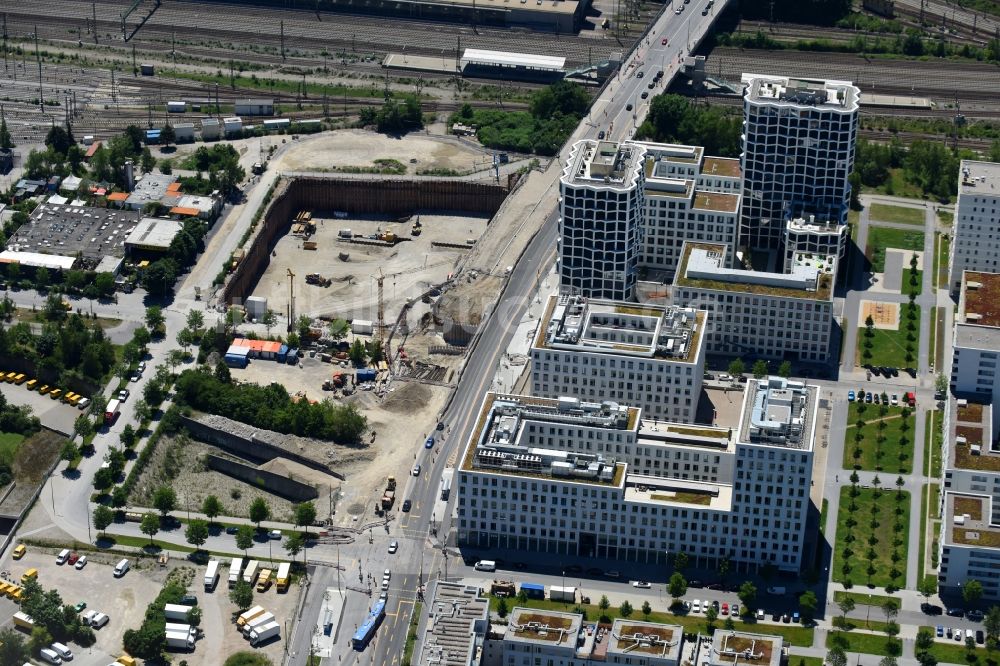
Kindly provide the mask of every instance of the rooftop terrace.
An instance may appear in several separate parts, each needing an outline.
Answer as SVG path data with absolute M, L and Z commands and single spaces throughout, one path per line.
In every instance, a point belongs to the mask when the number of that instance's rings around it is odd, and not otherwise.
M 989 327 L 1000 327 L 1000 274 L 992 273 L 985 273 L 966 271 L 963 276 L 962 291 L 960 301 L 960 318 L 963 323 Z
M 624 501 L 654 505 L 686 505 L 690 508 L 702 508 L 718 511 L 732 511 L 732 487 L 726 484 L 692 481 L 683 479 L 635 474 L 626 474 Z
M 959 469 L 996 472 L 1000 472 L 1000 449 L 993 446 L 992 422 L 992 405 L 973 403 L 965 399 L 950 398 L 948 407 L 951 411 L 951 422 L 954 434 L 949 439 L 949 466 Z
M 640 306 L 612 301 L 590 300 L 578 296 L 552 295 L 539 325 L 535 347 L 592 352 L 672 360 L 679 362 L 693 362 L 697 355 L 706 314 L 691 308 L 666 307 L 651 305 Z
M 986 495 L 969 495 L 947 492 L 945 500 L 945 520 L 951 523 L 945 531 L 946 542 L 950 545 L 959 545 L 995 548 L 1000 548 L 1000 527 L 990 524 L 991 508 L 991 498 Z
M 747 86 L 745 96 L 749 101 L 786 103 L 790 105 L 836 109 L 846 111 L 857 111 L 861 91 L 849 81 L 798 78 L 744 73 L 741 81 Z
M 761 380 L 751 379 L 748 384 L 739 433 L 739 441 L 743 442 L 809 450 L 813 447 L 815 420 L 815 411 L 817 404 L 817 387 L 773 376 Z
M 684 629 L 677 625 L 668 625 L 621 619 L 616 619 L 607 639 L 609 653 L 627 655 L 631 654 L 648 655 L 676 661 L 679 657 Z
M 712 664 L 734 665 L 743 664 L 754 666 L 779 666 L 781 659 L 783 640 L 780 636 L 747 633 L 741 632 L 717 630 L 712 638 Z
M 741 178 L 740 160 L 732 158 L 705 157 L 702 166 L 701 173 L 707 175 L 714 175 L 731 178 Z
M 740 199 L 740 195 L 702 191 L 698 191 L 695 196 L 693 208 L 697 210 L 735 214 L 739 212 L 739 203 Z
M 642 173 L 643 148 L 636 144 L 605 141 L 582 140 L 574 144 L 570 157 L 563 172 L 562 181 L 567 184 L 580 185 L 590 185 L 620 189 L 625 189 L 635 184 Z
M 522 608 L 518 607 L 511 612 L 508 625 L 504 637 L 506 641 L 535 642 L 550 645 L 556 645 L 574 648 L 582 622 L 582 616 L 573 613 Z

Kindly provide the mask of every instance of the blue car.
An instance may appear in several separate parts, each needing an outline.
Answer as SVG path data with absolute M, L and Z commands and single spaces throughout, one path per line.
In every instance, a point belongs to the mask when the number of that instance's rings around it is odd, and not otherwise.
M 425 442 L 425 449 L 429 449 L 433 448 L 435 441 L 434 437 L 428 437 Z
M 848 392 L 848 399 L 850 402 L 854 402 L 856 398 L 855 394 L 856 393 L 852 390 Z
M 936 628 L 936 636 L 939 637 L 943 637 L 944 635 L 944 627 L 941 625 L 937 625 Z

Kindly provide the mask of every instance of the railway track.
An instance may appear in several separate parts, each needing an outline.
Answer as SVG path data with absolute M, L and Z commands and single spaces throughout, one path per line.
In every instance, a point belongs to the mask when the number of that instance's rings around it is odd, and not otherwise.
M 1000 17 L 963 8 L 953 3 L 943 2 L 936 0 L 895 0 L 895 11 L 909 17 L 915 17 L 919 20 L 922 6 L 925 23 L 932 25 L 943 25 L 947 28 L 960 30 L 972 35 L 978 35 L 980 40 L 985 40 L 1000 31 Z

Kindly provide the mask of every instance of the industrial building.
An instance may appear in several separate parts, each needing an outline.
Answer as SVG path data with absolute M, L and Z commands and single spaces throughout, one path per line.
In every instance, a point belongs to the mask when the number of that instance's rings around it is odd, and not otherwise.
M 130 210 L 141 211 L 150 203 L 161 204 L 169 189 L 177 180 L 177 176 L 152 173 L 147 173 L 136 179 L 133 187 L 124 203 Z
M 704 335 L 706 312 L 696 310 L 648 305 L 640 307 L 628 303 L 592 300 L 580 296 L 552 295 L 549 300 L 531 349 L 532 395 L 544 397 L 574 396 L 587 401 L 613 400 L 637 407 L 648 417 L 678 422 L 694 422 L 702 386 L 705 358 Z
M 728 268 L 727 246 L 685 242 L 680 265 L 672 283 L 670 303 L 679 307 L 697 307 L 707 310 L 706 347 L 708 353 L 817 362 L 824 362 L 829 358 L 833 319 L 833 286 L 837 264 L 836 255 L 821 256 L 804 253 L 796 255 L 789 273 L 766 272 Z
M 799 219 L 840 227 L 846 225 L 851 189 L 848 178 L 853 169 L 858 126 L 860 90 L 850 82 L 752 74 L 743 74 L 742 81 L 745 86 L 741 163 L 743 183 L 740 247 L 779 250 L 785 241 L 787 221 Z M 842 259 L 847 248 L 845 243 L 836 254 Z
M 957 201 L 954 222 L 954 233 L 949 258 L 949 285 L 952 292 L 958 291 L 961 286 L 963 272 L 968 271 L 991 273 L 1000 273 L 1000 164 L 962 159 L 960 166 Z
M 803 567 L 819 390 L 815 387 L 775 377 L 748 381 L 738 418 L 709 427 L 646 420 L 640 409 L 611 402 L 587 402 L 574 398 L 553 399 L 488 393 L 477 417 L 477 425 L 457 465 L 457 544 L 478 548 L 505 548 L 574 556 L 666 563 L 669 553 L 686 552 L 696 567 L 711 566 L 726 558 L 737 568 L 753 572 L 765 565 L 796 573 Z
M 234 104 L 234 113 L 240 116 L 274 116 L 274 104 L 273 99 L 249 98 L 242 98 L 236 100 Z
M 162 253 L 168 250 L 173 240 L 182 228 L 182 224 L 177 220 L 147 217 L 142 218 L 131 234 L 125 240 L 126 251 L 131 254 L 138 252 Z
M 641 220 L 645 205 L 645 148 L 638 144 L 585 140 L 574 144 L 560 180 L 560 208 L 558 250 L 558 271 L 561 289 L 566 292 L 593 298 L 621 301 L 633 299 L 638 273 Z
M 213 219 L 221 210 L 223 204 L 218 192 L 214 192 L 213 195 L 208 196 L 200 195 L 181 195 L 172 203 L 174 204 L 170 209 L 170 213 L 182 217 L 198 217 L 204 219 Z
M 37 268 L 45 268 L 49 270 L 71 270 L 76 263 L 76 258 L 71 256 L 33 252 L 5 250 L 0 253 L 0 264 L 17 264 Z
M 101 208 L 79 205 L 75 201 L 67 205 L 53 205 L 46 202 L 37 206 L 26 223 L 8 240 L 7 249 L 14 251 L 54 254 L 72 257 L 79 255 L 90 262 L 96 262 L 105 256 L 122 256 L 124 252 L 124 240 L 135 228 L 140 218 L 140 212 L 110 208 Z

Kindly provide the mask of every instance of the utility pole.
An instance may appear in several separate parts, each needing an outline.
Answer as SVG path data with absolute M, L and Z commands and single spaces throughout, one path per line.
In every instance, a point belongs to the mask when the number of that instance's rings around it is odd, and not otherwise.
M 7 51 L 8 51 L 7 44 L 8 35 L 7 30 L 7 16 L 4 12 L 3 19 L 3 46 L 4 62 L 5 72 L 8 68 L 8 64 Z
M 96 12 L 96 2 L 92 2 L 92 22 L 93 34 L 95 45 L 98 41 L 97 33 Z
M 136 60 L 136 48 L 133 43 L 132 49 L 133 69 L 133 76 L 138 76 L 138 70 Z
M 284 36 L 283 21 L 280 21 L 280 36 L 281 56 L 283 60 L 286 59 L 285 52 L 284 40 Z
M 38 44 L 38 37 L 37 24 L 34 30 L 34 35 L 36 55 L 36 59 L 38 68 L 39 82 L 39 98 L 40 110 L 44 113 L 44 100 L 42 78 L 42 69 Z
M 176 60 L 175 37 L 175 30 L 176 29 L 172 30 L 171 47 L 171 55 L 174 63 L 176 66 Z
M 288 321 L 287 332 L 291 333 L 294 329 L 295 308 L 294 301 L 294 281 L 295 275 L 289 267 L 287 270 L 287 276 L 289 279 L 289 293 L 288 316 Z

